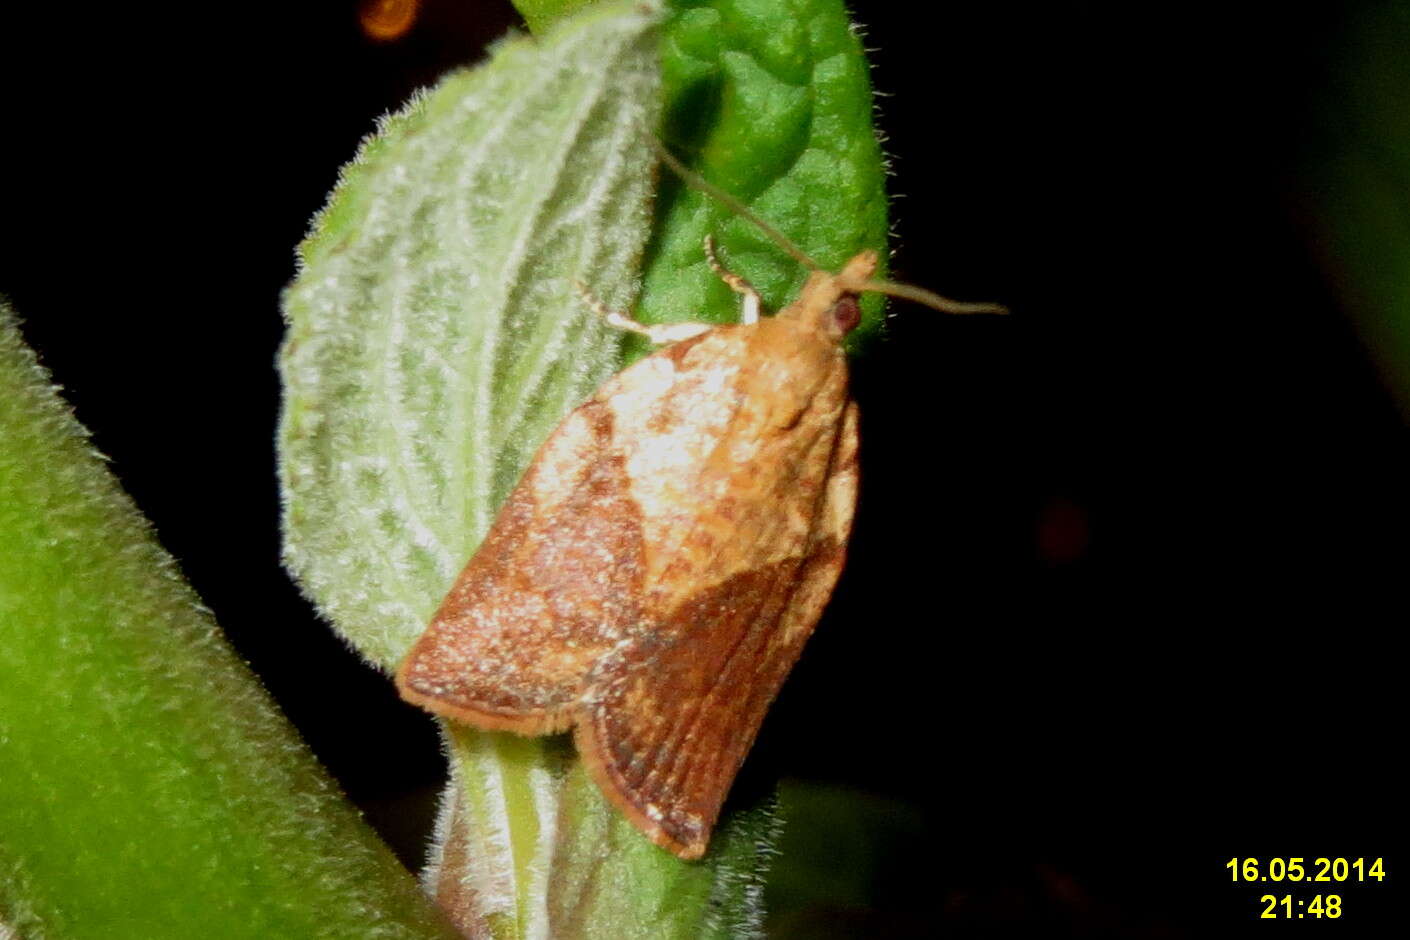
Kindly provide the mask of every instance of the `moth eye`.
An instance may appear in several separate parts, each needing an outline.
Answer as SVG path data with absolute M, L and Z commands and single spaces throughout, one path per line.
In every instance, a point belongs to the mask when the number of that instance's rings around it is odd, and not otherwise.
M 830 312 L 834 323 L 839 332 L 844 334 L 849 332 L 859 324 L 861 317 L 857 294 L 844 294 L 833 306 Z

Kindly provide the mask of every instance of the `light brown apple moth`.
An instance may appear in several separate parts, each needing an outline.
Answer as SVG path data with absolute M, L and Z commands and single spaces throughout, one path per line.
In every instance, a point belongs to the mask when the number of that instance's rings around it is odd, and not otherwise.
M 720 326 L 686 322 L 649 327 L 589 300 L 612 324 L 644 335 L 664 347 L 619 373 L 564 419 L 543 445 L 396 676 L 401 696 L 441 716 L 484 729 L 538 735 L 572 730 L 585 766 L 610 801 L 653 842 L 688 860 L 702 856 L 728 790 L 776 694 L 812 632 L 842 568 L 857 494 L 858 413 L 848 394 L 848 369 L 842 341 L 859 320 L 858 295 L 865 290 L 897 294 L 952 312 L 995 312 L 999 307 L 955 303 L 918 289 L 873 279 L 878 257 L 863 250 L 836 273 L 826 273 L 768 227 L 759 225 L 813 270 L 797 299 L 771 317 L 759 318 L 759 297 L 745 281 L 720 269 L 707 240 L 710 264 L 744 299 L 741 323 Z M 687 172 L 688 180 L 719 197 L 717 190 Z

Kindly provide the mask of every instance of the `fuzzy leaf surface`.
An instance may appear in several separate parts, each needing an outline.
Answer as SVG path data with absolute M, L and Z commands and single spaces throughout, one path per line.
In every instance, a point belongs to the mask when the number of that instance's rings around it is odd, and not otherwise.
M 620 366 L 620 338 L 587 309 L 570 286 L 579 277 L 609 304 L 630 305 L 649 227 L 652 158 L 647 130 L 656 122 L 658 87 L 655 16 L 615 5 L 598 9 L 540 42 L 521 39 L 502 43 L 486 65 L 454 73 L 386 121 L 349 166 L 301 251 L 303 270 L 284 298 L 289 329 L 280 364 L 287 396 L 280 437 L 287 563 L 331 622 L 368 660 L 390 671 L 424 627 L 542 440 L 562 417 Z

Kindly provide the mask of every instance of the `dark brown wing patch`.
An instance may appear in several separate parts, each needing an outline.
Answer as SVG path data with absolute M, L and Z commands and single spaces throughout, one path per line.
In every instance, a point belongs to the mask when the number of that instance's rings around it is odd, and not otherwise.
M 672 630 L 685 630 L 674 643 L 637 641 L 608 656 L 598 667 L 578 725 L 577 742 L 591 773 L 616 804 L 656 842 L 689 859 L 702 855 L 728 789 L 755 737 L 766 712 L 801 651 L 803 642 L 780 644 L 780 624 L 794 592 L 789 587 L 803 580 L 823 578 L 829 590 L 840 568 L 840 549 L 828 545 L 802 565 L 795 561 L 740 574 L 697 596 L 673 615 Z

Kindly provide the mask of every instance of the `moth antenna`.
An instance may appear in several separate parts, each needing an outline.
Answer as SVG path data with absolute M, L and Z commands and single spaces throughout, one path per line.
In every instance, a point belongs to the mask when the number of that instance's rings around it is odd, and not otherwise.
M 656 138 L 652 135 L 651 140 L 661 159 L 687 184 L 711 197 L 733 212 L 749 221 L 791 257 L 813 271 L 823 271 L 822 267 L 782 234 L 767 223 L 735 197 L 711 183 L 699 174 L 687 167 Z
M 699 174 L 687 167 L 653 135 L 650 139 L 660 157 L 684 182 L 714 199 L 736 214 L 748 220 L 790 256 L 812 271 L 825 271 L 822 267 L 782 234 L 771 226 L 735 197 L 711 183 Z M 916 286 L 883 280 L 865 280 L 855 286 L 858 291 L 872 291 L 913 301 L 945 313 L 958 314 L 1008 314 L 1008 309 L 1000 304 L 959 302 Z M 718 273 L 720 268 L 714 258 L 713 247 L 707 238 L 707 256 Z
M 1009 313 L 1008 309 L 1002 305 L 991 303 L 977 303 L 957 301 L 916 286 L 883 280 L 865 280 L 856 285 L 856 290 L 877 292 L 923 304 L 939 311 L 952 314 L 990 314 L 1005 315 Z

